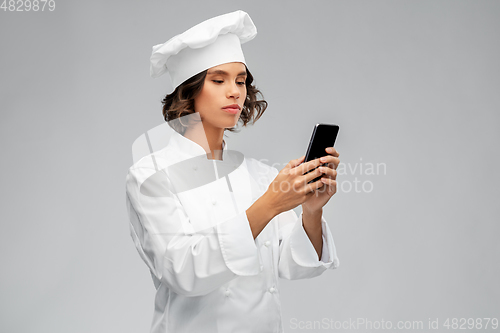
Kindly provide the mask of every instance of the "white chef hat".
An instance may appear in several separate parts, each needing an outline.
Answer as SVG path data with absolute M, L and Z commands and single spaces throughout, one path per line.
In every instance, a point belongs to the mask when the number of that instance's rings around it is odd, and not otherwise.
M 167 72 L 170 74 L 172 85 L 174 90 L 185 81 L 195 75 L 214 66 L 231 62 L 240 62 L 246 64 L 244 56 L 240 45 L 251 40 L 256 36 L 257 30 L 249 15 L 243 11 L 239 10 L 234 12 L 218 16 L 207 20 L 172 38 L 163 44 L 154 45 L 151 57 L 150 75 L 155 78 L 160 76 Z

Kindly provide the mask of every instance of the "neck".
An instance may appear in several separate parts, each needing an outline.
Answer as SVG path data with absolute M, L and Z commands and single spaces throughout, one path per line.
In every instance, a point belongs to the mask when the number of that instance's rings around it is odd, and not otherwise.
M 215 128 L 208 126 L 204 126 L 201 122 L 193 126 L 188 127 L 184 133 L 184 137 L 188 138 L 201 146 L 206 151 L 208 159 L 222 160 L 222 145 L 223 139 L 224 129 L 219 128 Z

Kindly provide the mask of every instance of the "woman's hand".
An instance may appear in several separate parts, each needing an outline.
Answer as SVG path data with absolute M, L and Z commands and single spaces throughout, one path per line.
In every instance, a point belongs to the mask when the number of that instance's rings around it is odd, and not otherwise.
M 294 208 L 300 204 L 308 212 L 315 212 L 322 208 L 336 191 L 336 169 L 339 163 L 338 154 L 334 148 L 330 147 L 333 151 L 327 151 L 328 154 L 324 162 L 319 159 L 317 159 L 304 163 L 305 155 L 298 159 L 292 160 L 283 168 L 269 186 L 265 194 L 267 200 L 275 215 Z M 308 182 L 323 174 L 328 178 L 326 185 L 320 180 L 310 184 Z M 316 168 L 324 163 L 328 163 L 328 167 Z M 318 192 L 317 190 L 323 187 L 327 189 Z
M 303 212 L 314 213 L 322 209 L 322 208 L 336 192 L 337 186 L 336 178 L 337 174 L 336 170 L 340 162 L 339 158 L 339 153 L 333 147 L 325 148 L 327 155 L 319 159 L 321 164 L 324 163 L 328 163 L 327 166 L 318 168 L 323 175 L 321 179 L 316 182 L 324 184 L 313 195 L 308 197 L 308 198 L 302 205 Z

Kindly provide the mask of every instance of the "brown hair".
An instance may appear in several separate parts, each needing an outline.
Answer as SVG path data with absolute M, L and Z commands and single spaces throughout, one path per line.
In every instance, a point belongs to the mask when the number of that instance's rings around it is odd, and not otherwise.
M 207 72 L 207 69 L 187 80 L 177 87 L 171 94 L 167 94 L 162 101 L 163 107 L 163 115 L 165 120 L 174 126 L 174 129 L 181 133 L 185 132 L 185 126 L 180 122 L 172 122 L 172 120 L 177 119 L 183 116 L 194 113 L 194 100 L 202 90 Z M 269 104 L 263 99 L 258 99 L 258 96 L 263 97 L 262 93 L 253 84 L 253 77 L 249 70 L 246 68 L 247 75 L 245 83 L 247 90 L 247 96 L 239 119 L 245 127 L 251 120 L 253 125 L 263 114 Z M 235 131 L 235 127 L 224 129 L 232 132 Z

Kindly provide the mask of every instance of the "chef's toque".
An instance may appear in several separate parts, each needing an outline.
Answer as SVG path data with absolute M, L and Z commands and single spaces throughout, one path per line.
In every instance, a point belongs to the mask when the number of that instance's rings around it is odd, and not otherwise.
M 181 84 L 196 74 L 215 66 L 232 62 L 240 62 L 246 64 L 241 45 L 253 39 L 257 35 L 257 30 L 249 15 L 243 11 L 239 10 L 234 12 L 218 16 L 207 20 L 172 38 L 163 44 L 154 45 L 151 57 L 150 75 L 155 78 L 169 72 L 174 91 Z

